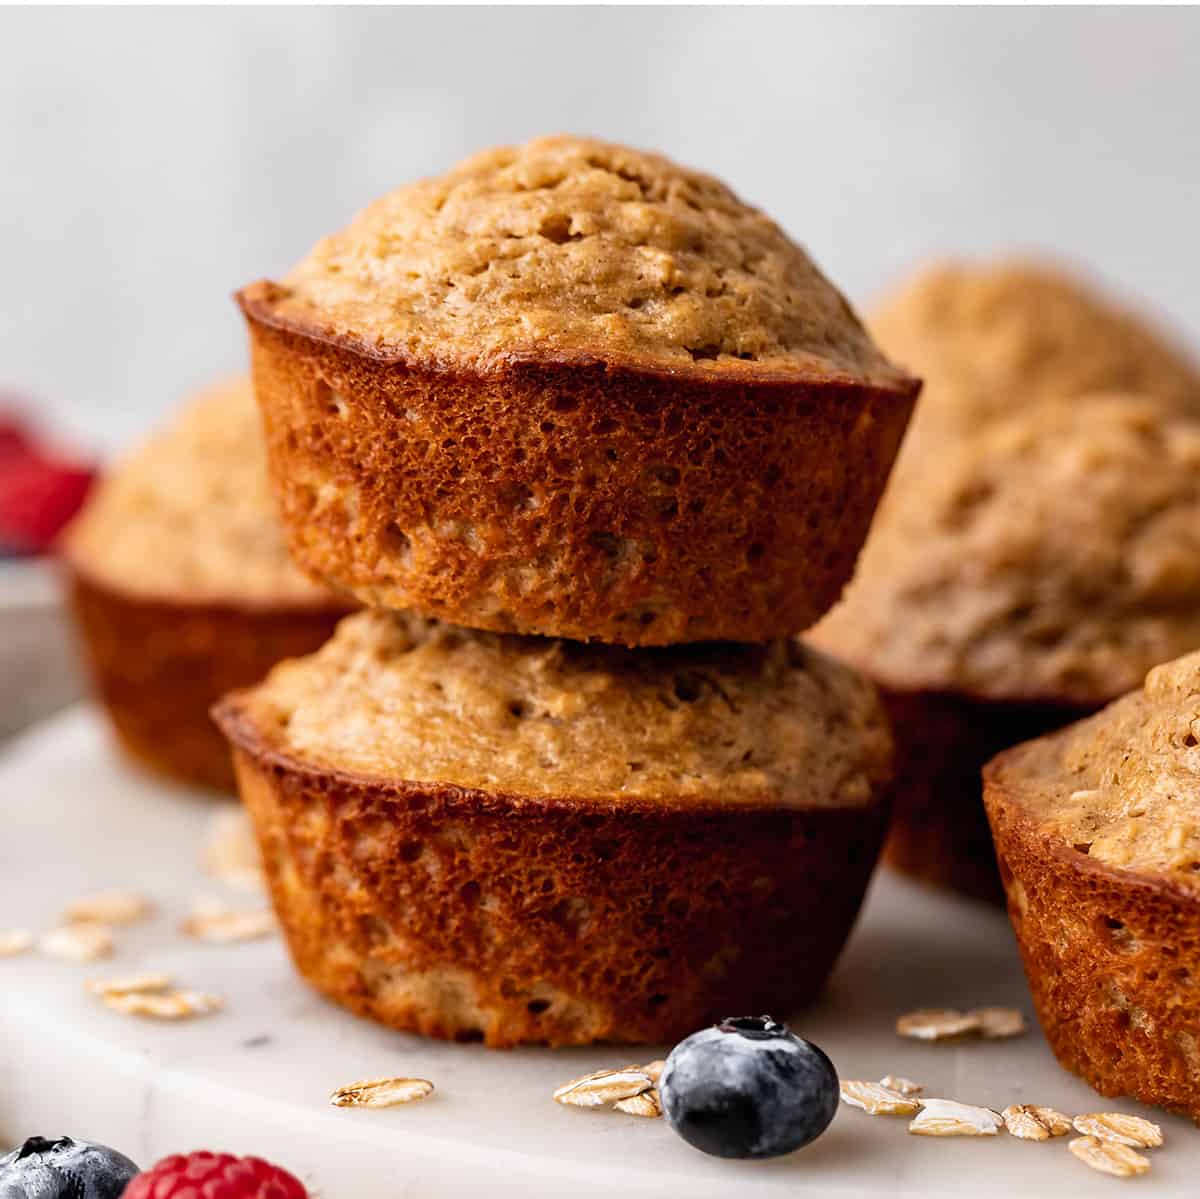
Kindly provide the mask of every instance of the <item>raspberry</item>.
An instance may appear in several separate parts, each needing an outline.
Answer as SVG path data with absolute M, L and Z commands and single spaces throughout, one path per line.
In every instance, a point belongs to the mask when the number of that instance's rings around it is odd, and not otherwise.
M 306 1189 L 292 1174 L 259 1158 L 199 1151 L 186 1155 L 174 1155 L 163 1159 L 149 1170 L 135 1177 L 124 1192 L 123 1199 L 309 1199 Z
M 81 506 L 93 482 L 93 473 L 83 468 L 22 453 L 0 461 L 0 544 L 23 553 L 39 553 L 48 549 L 57 534 Z
M 26 431 L 14 420 L 0 416 L 0 462 L 12 458 L 32 455 L 34 451 L 33 445 Z

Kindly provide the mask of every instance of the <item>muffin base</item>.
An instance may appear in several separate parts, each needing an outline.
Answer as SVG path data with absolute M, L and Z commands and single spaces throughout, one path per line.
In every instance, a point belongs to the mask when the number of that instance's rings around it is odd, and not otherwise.
M 1000 751 L 1063 726 L 1096 710 L 1052 703 L 989 701 L 951 693 L 895 690 L 880 683 L 880 692 L 893 726 L 898 759 L 892 820 L 883 858 L 891 866 L 911 877 L 992 903 L 1003 903 L 1004 895 L 982 797 L 981 770 Z
M 497 794 L 439 784 L 391 783 L 311 768 L 267 746 L 239 709 L 236 695 L 219 705 L 214 715 L 233 744 L 240 789 L 258 834 L 274 904 L 300 975 L 334 1002 L 392 1028 L 494 1046 L 669 1042 L 733 1011 L 792 1010 L 819 992 L 852 927 L 878 854 L 887 812 L 882 800 L 864 808 L 799 811 Z
M 277 661 L 310 653 L 326 641 L 349 608 L 252 608 L 231 604 L 175 602 L 147 598 L 113 589 L 73 566 L 67 570 L 69 603 L 96 693 L 106 710 L 120 746 L 137 764 L 175 781 L 226 792 L 237 789 L 228 745 L 208 714 L 213 703 L 230 690 L 257 682 Z
M 1200 994 L 1194 981 L 1200 977 L 1200 897 L 1159 878 L 1113 869 L 1040 832 L 991 765 L 985 773 L 985 797 L 1013 926 L 1041 1027 L 1059 1063 L 1108 1097 L 1124 1096 L 1188 1114 L 1200 1124 Z
M 739 372 L 737 378 L 638 369 L 593 359 L 513 358 L 485 372 L 382 356 L 377 349 L 281 320 L 274 311 L 278 288 L 264 282 L 239 295 L 250 329 L 256 391 L 265 419 L 270 466 L 292 555 L 313 576 L 351 592 L 370 605 L 405 610 L 476 628 L 637 645 L 713 640 L 763 641 L 808 627 L 835 602 L 852 571 L 915 401 L 917 382 L 890 390 L 839 379 L 796 381 L 785 376 Z

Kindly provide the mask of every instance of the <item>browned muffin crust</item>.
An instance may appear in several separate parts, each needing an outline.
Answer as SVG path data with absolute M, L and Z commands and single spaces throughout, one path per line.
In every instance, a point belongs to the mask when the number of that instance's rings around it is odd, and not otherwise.
M 1089 719 L 999 755 L 984 771 L 985 799 L 1013 923 L 1041 1025 L 1059 1061 L 1107 1096 L 1123 1095 L 1184 1112 L 1200 1122 L 1200 1003 L 1194 981 L 1200 974 L 1200 832 L 1194 820 L 1200 782 L 1200 655 L 1194 654 L 1149 672 L 1144 689 L 1130 694 Z
M 978 768 L 996 751 L 1087 714 L 1138 683 L 1150 667 L 1200 645 L 1200 419 L 1148 397 L 1098 396 L 1037 404 L 950 442 L 918 472 L 911 464 L 892 480 L 846 598 L 810 634 L 813 643 L 850 661 L 881 685 L 900 727 L 901 759 L 889 860 L 922 878 L 981 882 L 992 873 L 992 857 L 978 800 Z
M 797 645 L 684 647 L 637 652 L 478 633 L 371 612 L 348 619 L 318 655 L 277 667 L 260 687 L 224 699 L 214 714 L 235 749 L 240 789 L 258 832 L 275 905 L 299 971 L 335 1002 L 392 1027 L 495 1045 L 670 1041 L 727 1010 L 790 1009 L 819 990 L 854 920 L 882 838 L 891 753 L 885 719 L 868 686 L 843 667 Z
M 237 790 L 229 747 L 209 715 L 212 705 L 229 691 L 259 681 L 276 662 L 315 651 L 333 632 L 345 609 L 326 604 L 288 609 L 163 600 L 125 592 L 68 568 L 69 603 L 96 692 L 107 712 L 121 747 L 141 765 L 172 780 L 227 792 Z
M 295 558 L 315 577 L 334 582 L 370 604 L 411 610 L 474 627 L 642 645 L 717 639 L 764 640 L 806 627 L 833 603 L 848 577 L 910 414 L 918 384 L 886 364 L 843 299 L 778 228 L 714 181 L 622 147 L 566 138 L 485 154 L 448 175 L 388 195 L 314 253 L 283 284 L 257 283 L 241 293 L 284 526 Z
M 236 787 L 228 747 L 208 716 L 210 706 L 227 691 L 256 682 L 279 660 L 315 650 L 354 605 L 306 579 L 289 561 L 269 497 L 259 418 L 248 378 L 240 377 L 204 391 L 108 473 L 68 531 L 64 547 L 70 604 L 97 694 L 107 710 L 121 745 L 140 763 L 175 780 L 230 791 Z

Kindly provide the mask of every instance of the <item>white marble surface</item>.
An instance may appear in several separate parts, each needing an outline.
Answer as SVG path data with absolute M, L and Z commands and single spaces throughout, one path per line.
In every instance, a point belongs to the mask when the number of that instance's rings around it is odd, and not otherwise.
M 376 1029 L 324 1003 L 294 978 L 278 941 L 220 947 L 188 943 L 173 931 L 196 894 L 215 890 L 195 861 L 212 802 L 136 777 L 117 763 L 93 714 L 77 708 L 15 743 L 0 763 L 0 924 L 47 928 L 64 902 L 92 889 L 136 886 L 161 904 L 155 920 L 120 932 L 117 956 L 108 964 L 78 965 L 31 956 L 0 961 L 0 1139 L 65 1132 L 112 1143 L 145 1164 L 166 1152 L 205 1147 L 263 1154 L 291 1167 L 324 1199 L 402 1199 L 407 1196 L 684 1196 L 706 1199 L 740 1196 L 1093 1196 L 1118 1185 L 1087 1170 L 1058 1143 L 910 1138 L 903 1122 L 842 1109 L 828 1132 L 808 1150 L 774 1163 L 725 1163 L 702 1157 L 677 1140 L 663 1122 L 558 1107 L 548 1098 L 554 1085 L 578 1073 L 649 1054 L 622 1050 L 492 1052 L 475 1046 L 437 1044 Z M 920 1005 L 1028 1004 L 1007 923 L 997 914 L 883 877 L 824 999 L 792 1024 L 826 1048 L 846 1078 L 901 1073 L 925 1082 L 931 1093 L 1001 1107 L 1013 1101 L 1046 1102 L 1069 1112 L 1139 1108 L 1103 1100 L 1057 1068 L 1037 1032 L 1013 1042 L 934 1046 L 899 1040 L 890 1029 L 896 1013 Z M 226 1011 L 181 1025 L 155 1025 L 112 1014 L 83 992 L 86 977 L 143 969 L 166 970 L 186 984 L 224 994 Z M 325 1100 L 333 1086 L 391 1073 L 429 1077 L 439 1090 L 423 1104 L 376 1112 L 332 1109 Z M 1192 1195 L 1200 1162 L 1200 1134 L 1184 1120 L 1160 1116 L 1168 1137 L 1138 1195 Z

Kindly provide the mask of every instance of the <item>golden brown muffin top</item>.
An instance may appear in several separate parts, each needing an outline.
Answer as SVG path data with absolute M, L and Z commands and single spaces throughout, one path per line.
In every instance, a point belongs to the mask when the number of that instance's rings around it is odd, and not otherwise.
M 1114 867 L 1169 876 L 1174 882 L 1200 891 L 1200 653 L 1193 653 L 1149 671 L 1143 686 L 1092 717 L 1051 736 L 1027 743 L 1004 755 L 988 771 L 1051 836 L 1059 838 L 1092 859 Z
M 580 359 L 714 376 L 840 379 L 908 390 L 915 384 L 883 358 L 842 296 L 777 225 L 712 177 L 679 167 L 664 157 L 594 140 L 558 135 L 477 154 L 446 174 L 391 191 L 359 214 L 346 229 L 320 242 L 269 300 L 275 319 L 330 337 L 348 338 L 371 353 L 483 370 L 519 357 Z
M 1099 392 L 1125 392 L 1150 395 L 1200 410 L 1200 366 L 1147 324 L 1077 278 L 1041 263 L 1013 261 L 988 264 L 946 263 L 921 272 L 889 298 L 869 320 L 871 330 L 888 355 L 926 380 L 909 439 L 914 443 L 936 435 L 957 435 L 1030 404 Z
M 108 472 L 68 531 L 66 549 L 69 560 L 92 580 L 134 595 L 181 602 L 223 602 L 249 606 L 325 606 L 333 602 L 330 592 L 305 578 L 289 560 L 276 520 L 268 483 L 259 417 L 249 380 L 238 377 L 202 392 L 176 418 Z
M 374 609 L 345 619 L 331 641 L 314 655 L 278 665 L 261 685 L 239 696 L 240 716 L 255 738 L 307 766 L 387 780 L 446 784 L 511 794 L 804 807 L 862 806 L 876 798 L 891 769 L 891 737 L 872 685 L 846 668 L 794 641 L 757 646 L 727 643 L 638 650 L 473 631 Z
M 813 641 L 894 687 L 964 692 L 983 697 L 1101 703 L 1138 684 L 1150 667 L 1200 646 L 1200 420 L 1143 397 L 1107 396 L 1057 402 L 1022 410 L 963 439 L 946 442 L 925 467 L 889 487 L 846 597 L 812 633 Z

